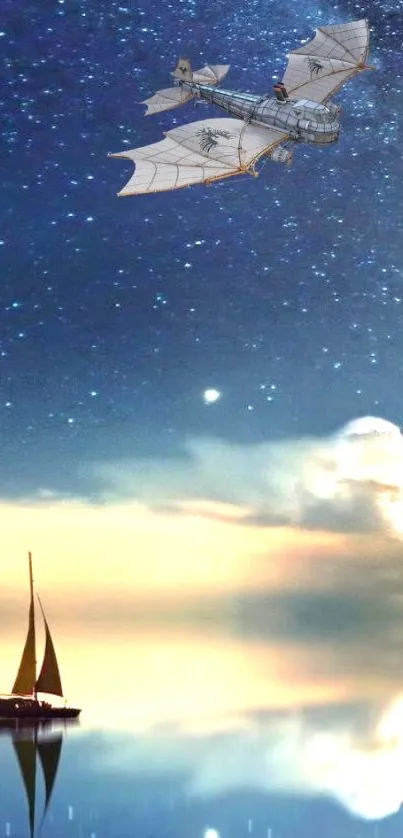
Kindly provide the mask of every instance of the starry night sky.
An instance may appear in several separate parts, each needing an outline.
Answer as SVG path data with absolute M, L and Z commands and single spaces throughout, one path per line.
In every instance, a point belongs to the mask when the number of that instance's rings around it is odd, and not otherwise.
M 403 350 L 403 268 L 401 55 L 403 4 L 394 2 L 376 4 L 249 0 L 242 2 L 187 0 L 126 3 L 64 0 L 27 3 L 5 0 L 2 5 L 2 119 L 3 167 L 1 254 L 0 416 L 2 464 L 0 490 L 4 497 L 29 493 L 44 485 L 56 490 L 74 490 L 81 461 L 142 454 L 176 454 L 187 435 L 216 437 L 239 442 L 330 432 L 356 415 L 375 413 L 399 424 L 402 412 Z M 188 54 L 195 68 L 205 62 L 232 64 L 224 87 L 265 93 L 286 67 L 286 53 L 312 37 L 315 25 L 341 22 L 368 16 L 371 27 L 370 62 L 378 68 L 348 83 L 335 98 L 343 106 L 341 141 L 328 149 L 297 147 L 291 171 L 267 161 L 258 179 L 242 177 L 208 187 L 198 186 L 172 193 L 117 199 L 116 194 L 132 172 L 132 163 L 107 159 L 108 153 L 157 141 L 172 126 L 221 114 L 217 109 L 195 104 L 144 120 L 140 100 L 170 84 L 169 75 L 179 55 Z M 215 404 L 205 405 L 202 392 L 211 386 L 223 394 Z

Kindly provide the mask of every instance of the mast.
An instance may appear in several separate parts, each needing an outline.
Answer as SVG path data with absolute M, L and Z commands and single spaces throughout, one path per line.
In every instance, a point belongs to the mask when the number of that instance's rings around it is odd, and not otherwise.
M 34 662 L 35 666 L 34 672 L 35 676 L 35 681 L 33 693 L 35 700 L 37 700 L 36 677 L 37 666 L 36 653 L 35 621 L 34 593 L 33 574 L 32 557 L 32 553 L 28 551 L 29 567 L 30 589 L 30 595 L 32 611 L 33 629 Z

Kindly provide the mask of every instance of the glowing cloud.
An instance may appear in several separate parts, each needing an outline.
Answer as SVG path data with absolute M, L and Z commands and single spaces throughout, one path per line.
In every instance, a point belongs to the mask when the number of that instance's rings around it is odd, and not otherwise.
M 401 514 L 403 510 L 403 438 L 398 427 L 384 420 L 368 416 L 349 423 L 340 431 L 329 437 L 320 439 L 300 439 L 241 446 L 214 440 L 194 440 L 187 443 L 184 457 L 173 460 L 126 461 L 99 465 L 92 470 L 105 486 L 104 498 L 135 497 L 152 506 L 161 505 L 172 510 L 181 508 L 184 501 L 197 503 L 213 501 L 240 507 L 239 517 L 253 524 L 272 525 L 285 525 L 342 532 L 382 530 L 398 536 L 402 534 Z

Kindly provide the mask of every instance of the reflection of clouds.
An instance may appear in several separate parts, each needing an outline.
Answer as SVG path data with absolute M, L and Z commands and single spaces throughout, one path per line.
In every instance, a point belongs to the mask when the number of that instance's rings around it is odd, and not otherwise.
M 196 797 L 213 797 L 244 790 L 312 796 L 331 796 L 351 812 L 366 819 L 380 819 L 397 811 L 403 799 L 403 737 L 401 728 L 392 742 L 382 733 L 382 724 L 373 733 L 372 714 L 363 704 L 350 708 L 338 708 L 334 718 L 324 719 L 322 710 L 313 708 L 307 713 L 266 714 L 260 720 L 252 716 L 239 720 L 232 730 L 199 733 L 180 730 L 153 730 L 149 735 L 131 739 L 110 738 L 102 762 L 117 771 L 133 770 L 133 765 L 148 775 L 166 773 L 182 778 L 187 794 Z M 392 708 L 385 713 L 383 723 L 387 721 Z
M 366 741 L 355 741 L 354 730 L 341 738 L 333 735 L 318 735 L 312 739 L 310 756 L 313 760 L 314 772 L 319 771 L 325 786 L 334 794 L 353 812 L 369 819 L 379 819 L 398 811 L 403 801 L 403 741 L 402 704 L 401 700 L 395 700 L 384 712 L 372 736 L 370 731 Z
M 188 498 L 198 501 L 207 499 L 241 507 L 240 518 L 249 518 L 250 523 L 285 524 L 344 532 L 364 532 L 379 529 L 400 533 L 399 517 L 403 511 L 403 438 L 395 425 L 384 420 L 365 417 L 350 423 L 336 435 L 321 439 L 299 439 L 242 446 L 215 440 L 194 440 L 188 443 L 186 454 L 182 459 L 156 460 L 102 464 L 93 471 L 104 485 L 106 494 L 122 497 L 137 497 L 151 505 L 171 503 L 173 508 Z

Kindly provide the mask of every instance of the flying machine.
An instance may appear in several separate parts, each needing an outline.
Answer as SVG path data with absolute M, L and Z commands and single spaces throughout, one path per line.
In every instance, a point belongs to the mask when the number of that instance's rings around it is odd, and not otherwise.
M 185 124 L 168 131 L 162 141 L 107 156 L 128 159 L 135 163 L 135 172 L 118 195 L 125 196 L 177 189 L 197 183 L 209 184 L 222 179 L 241 174 L 257 175 L 255 164 L 263 156 L 275 162 L 290 164 L 292 160 L 291 144 L 304 142 L 313 145 L 325 145 L 337 142 L 340 130 L 340 106 L 329 101 L 343 84 L 358 73 L 373 68 L 366 64 L 369 47 L 369 27 L 366 18 L 348 23 L 318 27 L 314 38 L 289 54 L 287 67 L 282 80 L 273 85 L 274 95 L 237 92 L 216 87 L 228 73 L 229 65 L 208 65 L 194 72 L 189 59 L 181 58 L 172 74 L 175 86 L 160 90 L 143 102 L 147 107 L 146 116 L 174 108 L 196 98 L 217 106 L 232 117 L 212 118 Z

